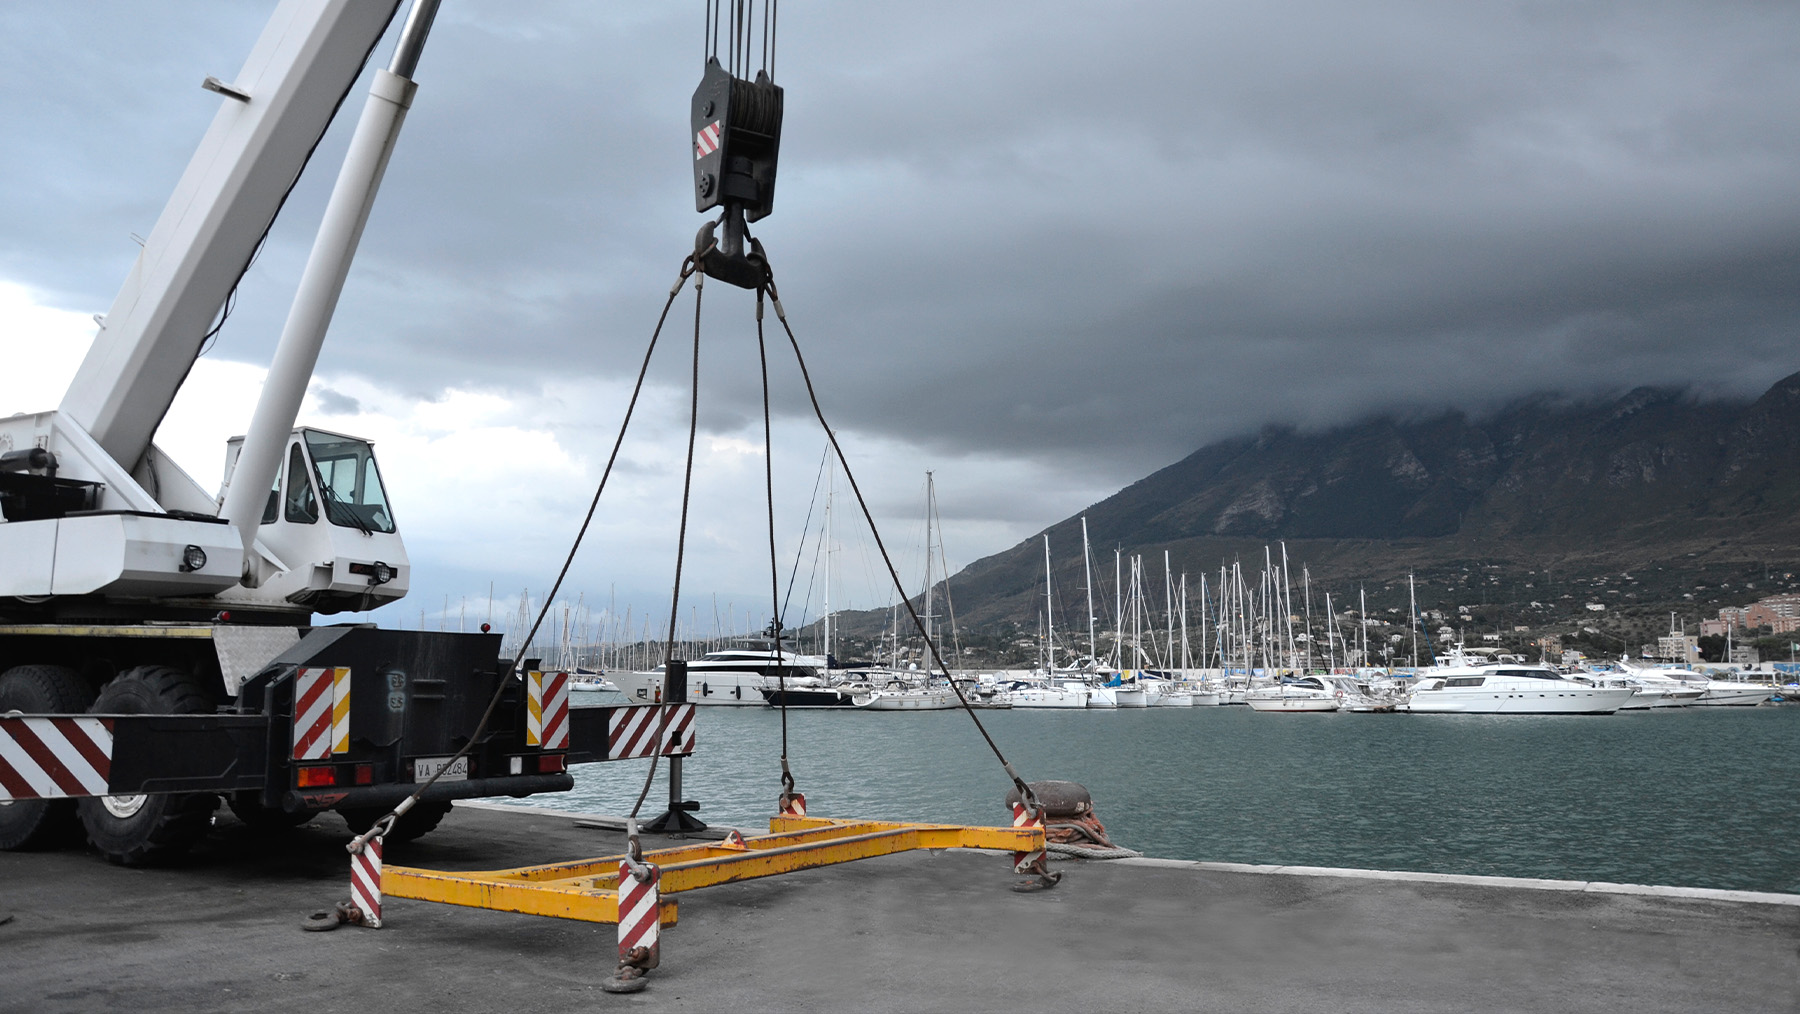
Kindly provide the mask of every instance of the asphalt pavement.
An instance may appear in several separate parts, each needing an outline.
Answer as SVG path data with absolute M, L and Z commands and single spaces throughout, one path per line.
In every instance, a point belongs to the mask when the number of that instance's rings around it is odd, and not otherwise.
M 600 991 L 616 960 L 613 927 L 388 898 L 384 928 L 302 932 L 305 917 L 348 897 L 347 829 L 334 814 L 272 837 L 254 833 L 223 812 L 210 838 L 180 867 L 140 870 L 116 868 L 84 850 L 0 854 L 0 1012 L 193 1011 L 396 1012 L 632 1010 L 1101 1011 L 1790 1011 L 1800 1009 L 1800 896 L 1735 894 L 1145 861 L 1059 863 L 1064 882 L 1051 891 L 1018 895 L 1007 858 L 968 850 L 909 853 L 680 894 L 680 924 L 664 929 L 662 961 L 645 992 L 621 997 Z M 389 863 L 437 869 L 488 869 L 614 854 L 623 847 L 620 833 L 577 826 L 572 815 L 460 805 L 434 834 L 389 851 Z

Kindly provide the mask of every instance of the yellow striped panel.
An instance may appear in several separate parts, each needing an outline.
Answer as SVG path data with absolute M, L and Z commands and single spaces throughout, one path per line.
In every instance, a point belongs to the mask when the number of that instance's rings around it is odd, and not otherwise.
M 527 746 L 541 746 L 543 723 L 543 672 L 530 670 L 527 674 L 528 691 Z
M 333 685 L 333 712 L 331 734 L 332 754 L 341 754 L 349 752 L 351 670 L 347 668 L 335 668 L 331 670 Z

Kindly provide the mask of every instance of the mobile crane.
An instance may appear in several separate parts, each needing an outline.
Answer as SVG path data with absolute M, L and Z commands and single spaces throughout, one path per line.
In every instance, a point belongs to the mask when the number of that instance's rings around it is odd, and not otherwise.
M 0 849 L 38 846 L 73 836 L 77 819 L 91 844 L 112 861 L 133 865 L 181 852 L 205 832 L 222 796 L 250 824 L 291 825 L 331 807 L 359 831 L 436 776 L 390 836 L 403 840 L 431 829 L 457 798 L 567 790 L 569 763 L 607 758 L 605 714 L 569 713 L 554 684 L 499 658 L 499 635 L 392 631 L 361 625 L 313 626 L 313 615 L 372 609 L 406 594 L 410 565 L 369 441 L 294 423 L 344 280 L 416 85 L 411 80 L 438 1 L 414 0 L 388 68 L 377 70 L 247 433 L 228 442 L 222 491 L 207 493 L 151 440 L 315 146 L 398 11 L 399 0 L 281 0 L 235 81 L 204 80 L 222 104 L 149 236 L 57 410 L 0 418 Z

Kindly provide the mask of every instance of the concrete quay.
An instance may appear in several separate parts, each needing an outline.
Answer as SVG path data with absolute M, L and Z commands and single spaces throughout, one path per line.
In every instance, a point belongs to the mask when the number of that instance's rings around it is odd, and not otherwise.
M 0 854 L 0 1012 L 193 1011 L 395 1012 L 632 1010 L 863 1011 L 1057 1010 L 1062 1011 L 1790 1011 L 1800 1009 L 1800 896 L 1152 860 L 1062 863 L 1064 883 L 1051 891 L 1016 895 L 1006 859 L 972 850 L 911 853 L 680 894 L 680 923 L 663 931 L 663 963 L 644 993 L 618 997 L 599 990 L 616 957 L 613 927 L 389 898 L 384 929 L 303 933 L 302 919 L 348 896 L 347 830 L 334 814 L 277 837 L 259 837 L 223 812 L 211 837 L 181 868 L 117 869 L 83 850 Z M 461 803 L 436 833 L 389 853 L 390 863 L 439 869 L 488 869 L 612 854 L 622 849 L 622 834 L 576 826 L 577 815 Z

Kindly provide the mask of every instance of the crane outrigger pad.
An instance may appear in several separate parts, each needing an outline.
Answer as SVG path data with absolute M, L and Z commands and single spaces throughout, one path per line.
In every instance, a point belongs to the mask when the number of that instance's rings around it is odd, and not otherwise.
M 1025 852 L 1046 847 L 1042 827 L 991 827 L 779 816 L 770 819 L 771 834 L 747 838 L 732 835 L 722 842 L 709 841 L 643 853 L 643 861 L 660 868 L 663 895 L 919 849 L 974 848 Z M 620 855 L 496 871 L 450 872 L 388 866 L 382 872 L 381 890 L 387 896 L 601 923 L 617 923 Z M 676 904 L 664 901 L 660 920 L 665 926 L 676 923 Z

